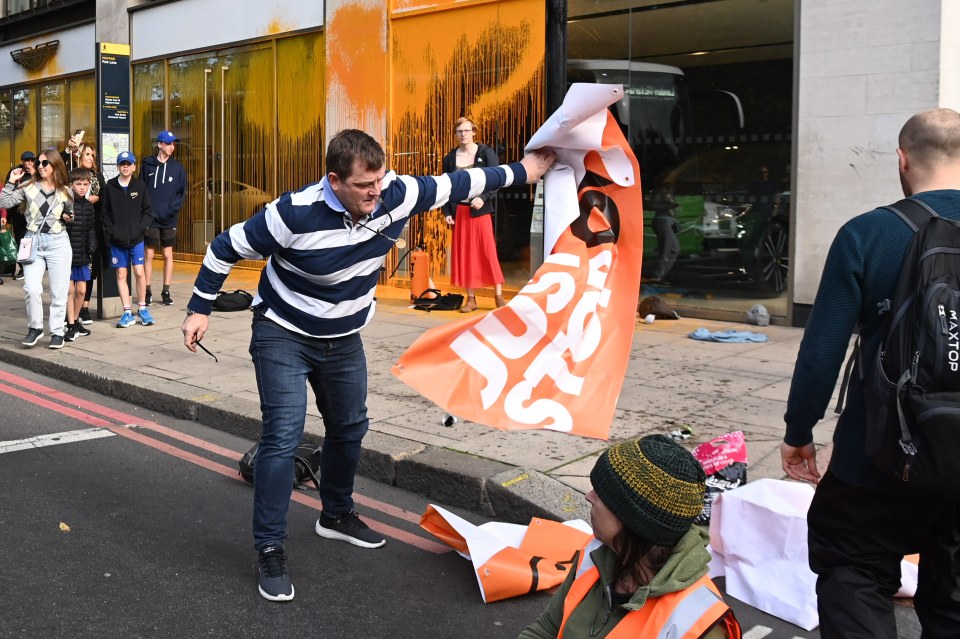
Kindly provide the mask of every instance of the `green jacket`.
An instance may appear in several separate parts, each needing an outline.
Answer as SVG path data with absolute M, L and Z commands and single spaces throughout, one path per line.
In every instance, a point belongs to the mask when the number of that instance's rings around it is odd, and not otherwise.
M 665 565 L 647 586 L 638 589 L 628 602 L 611 610 L 610 588 L 613 581 L 617 565 L 617 556 L 610 547 L 602 546 L 590 554 L 600 574 L 600 578 L 572 613 L 565 628 L 564 635 L 566 639 L 585 637 L 593 639 L 603 639 L 629 612 L 642 608 L 648 599 L 682 590 L 690 586 L 706 573 L 710 556 L 705 547 L 708 540 L 707 534 L 697 527 L 692 527 L 678 543 Z M 556 639 L 562 622 L 564 601 L 576 575 L 572 572 L 555 593 L 542 615 L 519 635 L 519 639 Z M 728 636 L 724 628 L 714 626 L 703 635 L 703 639 L 723 639 Z

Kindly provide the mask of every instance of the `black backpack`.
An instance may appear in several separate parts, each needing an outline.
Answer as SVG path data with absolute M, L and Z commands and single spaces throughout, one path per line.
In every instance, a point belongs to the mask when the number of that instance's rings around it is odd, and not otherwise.
M 224 312 L 231 312 L 245 310 L 251 307 L 254 296 L 244 290 L 239 289 L 232 291 L 219 291 L 213 303 L 213 310 Z
M 305 485 L 308 481 L 312 481 L 319 492 L 319 485 L 317 474 L 319 472 L 322 447 L 304 444 L 300 444 L 295 451 L 295 469 L 294 488 L 299 488 Z M 239 461 L 239 473 L 243 479 L 253 485 L 253 467 L 254 461 L 260 444 L 255 444 Z
M 427 289 L 413 301 L 413 306 L 416 310 L 433 311 L 446 311 L 457 310 L 462 307 L 464 299 L 463 295 L 453 293 L 441 294 L 440 290 L 436 289 Z
M 884 473 L 900 481 L 902 485 L 930 494 L 960 497 L 960 314 L 960 222 L 944 219 L 922 202 L 908 198 L 886 208 L 898 214 L 915 232 L 906 252 L 893 299 L 882 324 L 882 339 L 873 371 L 861 371 L 866 415 L 866 453 Z M 858 357 L 859 341 L 848 363 L 840 396 L 842 401 L 854 358 Z

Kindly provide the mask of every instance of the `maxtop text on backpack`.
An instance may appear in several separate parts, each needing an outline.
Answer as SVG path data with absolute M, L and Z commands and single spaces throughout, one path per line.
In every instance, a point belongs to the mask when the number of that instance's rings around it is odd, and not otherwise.
M 960 497 L 960 315 L 960 223 L 942 218 L 922 202 L 909 198 L 886 208 L 898 214 L 915 232 L 905 255 L 893 300 L 883 324 L 882 340 L 874 369 L 863 373 L 863 388 L 867 419 L 866 452 L 882 470 L 909 487 L 931 494 Z

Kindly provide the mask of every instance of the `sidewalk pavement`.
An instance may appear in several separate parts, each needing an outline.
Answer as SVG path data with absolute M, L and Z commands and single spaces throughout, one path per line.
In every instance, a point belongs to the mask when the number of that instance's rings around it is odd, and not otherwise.
M 444 412 L 396 379 L 389 370 L 406 348 L 428 328 L 463 317 L 459 312 L 422 312 L 409 308 L 407 290 L 380 288 L 376 318 L 362 333 L 368 360 L 370 429 L 364 441 L 360 474 L 425 495 L 431 499 L 505 521 L 528 523 L 531 516 L 565 519 L 590 517 L 584 494 L 590 490 L 589 473 L 598 455 L 612 442 L 652 433 L 668 433 L 688 425 L 694 434 L 683 443 L 690 447 L 731 431 L 742 430 L 747 440 L 750 481 L 763 477 L 783 479 L 778 448 L 784 432 L 783 414 L 802 329 L 779 326 L 762 327 L 699 319 L 659 320 L 652 324 L 637 322 L 629 364 L 608 442 L 541 430 L 505 432 L 462 420 L 450 427 L 443 426 Z M 56 350 L 47 349 L 48 335 L 30 350 L 19 344 L 27 329 L 21 284 L 6 277 L 0 291 L 0 360 L 178 418 L 192 420 L 257 441 L 260 427 L 259 399 L 249 354 L 250 313 L 213 313 L 204 344 L 220 361 L 200 351 L 194 355 L 184 347 L 180 328 L 198 265 L 177 263 L 171 291 L 173 306 L 151 305 L 155 325 L 115 328 L 116 318 L 93 322 L 90 335 Z M 686 336 L 700 326 L 712 331 L 731 328 L 768 334 L 768 343 L 722 343 L 695 341 Z M 831 409 L 815 431 L 821 470 L 825 469 L 836 418 Z M 255 291 L 260 271 L 234 269 L 223 288 Z M 323 426 L 311 394 L 305 432 L 306 440 L 322 442 Z M 480 298 L 481 311 L 493 308 L 493 300 Z M 156 262 L 154 281 L 163 268 Z

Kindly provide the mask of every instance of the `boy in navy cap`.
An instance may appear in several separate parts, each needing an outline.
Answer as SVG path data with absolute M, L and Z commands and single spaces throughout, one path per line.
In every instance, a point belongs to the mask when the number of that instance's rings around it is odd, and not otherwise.
M 145 183 L 134 175 L 137 159 L 131 151 L 123 151 L 116 156 L 119 175 L 109 180 L 102 192 L 102 217 L 105 237 L 110 247 L 111 264 L 116 271 L 119 294 L 123 305 L 123 313 L 117 324 L 118 329 L 128 327 L 136 323 L 137 319 L 144 325 L 152 325 L 154 321 L 145 304 L 146 284 L 144 269 L 144 233 L 150 226 L 153 218 L 150 200 Z M 135 274 L 139 309 L 136 319 L 131 311 L 131 299 L 128 284 L 128 268 L 132 265 Z
M 173 249 L 176 244 L 178 219 L 183 202 L 186 185 L 185 168 L 173 156 L 178 138 L 169 130 L 159 132 L 157 139 L 158 154 L 144 159 L 140 177 L 146 184 L 153 210 L 153 221 L 145 236 L 146 305 L 150 305 L 152 301 L 151 285 L 152 279 L 152 265 L 156 247 L 161 247 L 164 262 L 161 301 L 165 306 L 173 303 L 169 290 L 173 274 Z

